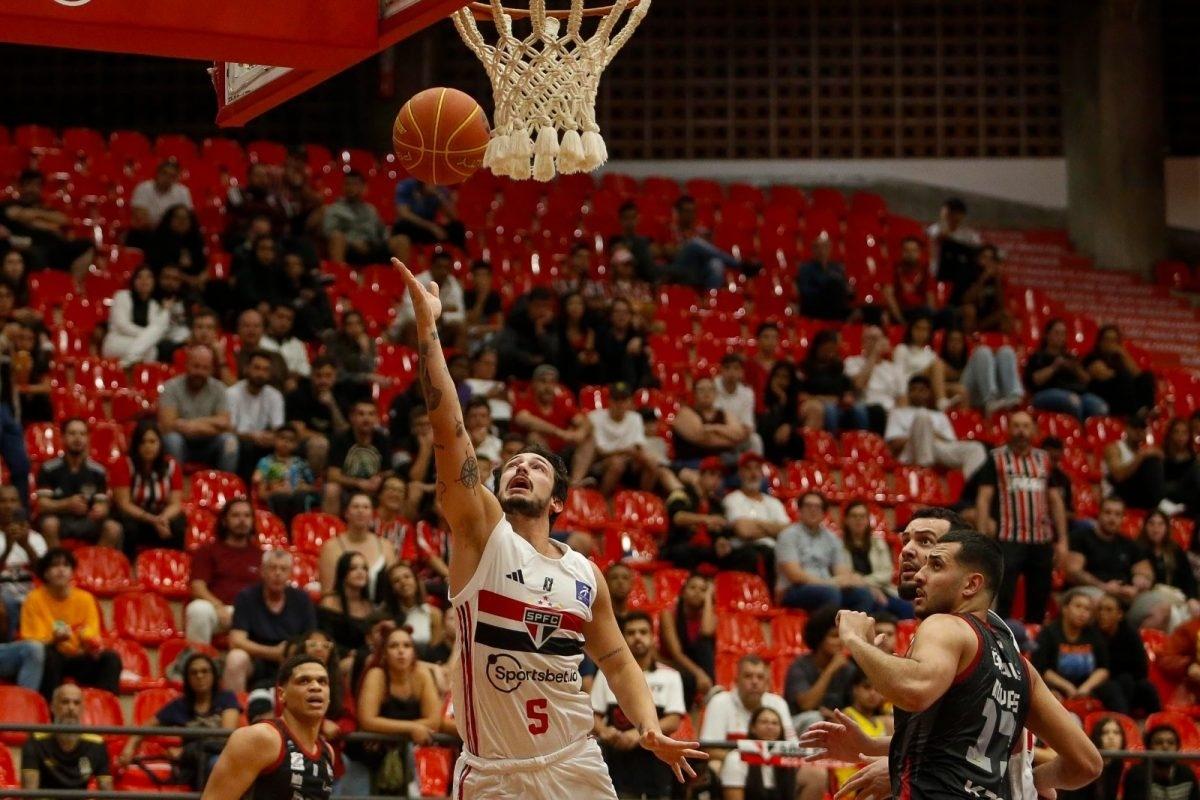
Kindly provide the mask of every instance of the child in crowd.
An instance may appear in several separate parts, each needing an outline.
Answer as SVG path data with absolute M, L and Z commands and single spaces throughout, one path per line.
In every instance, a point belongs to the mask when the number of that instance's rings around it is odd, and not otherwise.
M 318 506 L 319 500 L 314 487 L 315 479 L 311 469 L 305 460 L 295 455 L 299 440 L 296 430 L 291 425 L 284 425 L 275 430 L 274 453 L 260 459 L 255 468 L 252 479 L 255 492 L 259 497 L 266 498 L 269 508 L 289 526 L 296 515 Z

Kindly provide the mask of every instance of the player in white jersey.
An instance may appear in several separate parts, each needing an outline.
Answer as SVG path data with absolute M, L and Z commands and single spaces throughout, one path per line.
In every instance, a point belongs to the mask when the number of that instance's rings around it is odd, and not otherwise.
M 832 721 L 816 723 L 808 728 L 800 738 L 800 745 L 819 749 L 812 759 L 828 758 L 854 763 L 866 756 L 873 759 L 841 787 L 836 797 L 854 796 L 860 800 L 881 800 L 890 796 L 891 787 L 887 756 L 891 737 L 867 737 L 853 720 L 838 710 Z M 955 512 L 949 509 L 933 507 L 917 511 L 903 532 L 905 542 L 901 554 L 899 594 L 909 600 L 916 593 L 915 575 L 924 565 L 930 552 L 941 537 L 953 530 L 971 530 L 970 526 Z M 1010 797 L 1014 800 L 1035 800 L 1054 797 L 1055 792 L 1048 780 L 1055 776 L 1037 774 L 1034 769 L 1032 739 L 1028 732 L 1020 737 L 1021 748 L 1013 753 L 1008 766 Z M 1055 731 L 1052 736 L 1065 749 L 1087 750 L 1090 740 L 1072 725 L 1069 730 Z M 994 611 L 988 611 L 988 621 L 995 629 L 1012 634 L 1003 619 Z
M 461 642 L 460 669 L 454 670 L 452 690 L 457 726 L 465 745 L 455 770 L 455 799 L 590 800 L 616 798 L 599 746 L 591 736 L 594 717 L 578 671 L 585 652 L 598 664 L 625 714 L 641 733 L 641 745 L 670 766 L 679 780 L 694 774 L 686 759 L 705 759 L 696 742 L 679 742 L 663 735 L 645 678 L 617 626 L 606 583 L 595 564 L 550 538 L 551 518 L 562 510 L 568 486 L 565 466 L 557 455 L 531 447 L 502 464 L 494 494 L 484 487 L 471 441 L 464 428 L 462 412 L 436 332 L 441 308 L 437 283 L 425 288 L 400 261 L 393 260 L 412 298 L 420 356 L 420 379 L 433 429 L 438 501 L 451 530 L 450 593 Z

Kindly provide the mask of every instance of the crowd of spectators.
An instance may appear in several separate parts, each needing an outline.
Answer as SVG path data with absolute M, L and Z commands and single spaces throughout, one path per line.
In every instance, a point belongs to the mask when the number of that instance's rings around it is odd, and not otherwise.
M 133 191 L 127 243 L 145 252 L 89 346 L 122 370 L 157 362 L 170 369 L 151 411 L 134 421 L 122 456 L 106 464 L 89 447 L 98 423 L 51 408 L 41 382 L 58 368 L 50 337 L 26 305 L 32 268 L 75 269 L 93 257 L 40 205 L 41 175 L 30 171 L 3 212 L 9 230 L 0 281 L 1 350 L 0 453 L 16 485 L 32 470 L 35 495 L 0 489 L 0 566 L 8 642 L 0 645 L 0 674 L 51 699 L 57 721 L 77 718 L 75 683 L 118 691 L 120 658 L 102 643 L 96 599 L 72 582 L 79 544 L 122 549 L 131 561 L 146 548 L 184 548 L 191 472 L 211 468 L 240 476 L 249 492 L 220 506 L 213 541 L 194 551 L 184 621 L 191 649 L 179 665 L 186 697 L 158 711 L 158 723 L 228 726 L 297 647 L 321 654 L 340 677 L 330 735 L 359 727 L 422 744 L 454 726 L 443 701 L 457 632 L 446 608 L 447 538 L 434 492 L 432 427 L 416 385 L 411 304 L 390 294 L 388 255 L 409 259 L 442 296 L 441 337 L 483 477 L 527 444 L 545 445 L 568 461 L 572 487 L 610 501 L 620 492 L 648 492 L 665 522 L 654 558 L 692 574 L 654 620 L 632 587 L 642 579 L 593 527 L 567 524 L 554 534 L 604 563 L 626 640 L 645 672 L 667 733 L 704 708 L 701 739 L 787 738 L 840 707 L 870 730 L 883 723 L 879 698 L 842 650 L 832 618 L 839 607 L 871 612 L 881 631 L 913 616 L 894 588 L 895 538 L 878 498 L 841 491 L 839 478 L 786 485 L 790 468 L 821 460 L 820 443 L 854 430 L 881 446 L 859 460 L 925 470 L 974 525 L 1000 539 L 1007 566 L 997 610 L 1030 626 L 1034 663 L 1064 700 L 1091 700 L 1116 713 L 1146 714 L 1159 708 L 1137 632 L 1152 629 L 1172 636 L 1161 667 L 1185 692 L 1200 691 L 1195 552 L 1175 542 L 1172 519 L 1200 513 L 1194 422 L 1175 420 L 1158 436 L 1153 376 L 1131 358 L 1114 326 L 1103 327 L 1090 354 L 1076 356 L 1061 320 L 1050 321 L 1029 353 L 1012 337 L 1003 254 L 967 225 L 965 204 L 952 198 L 925 234 L 900 241 L 878 297 L 857 297 L 833 232 L 815 234 L 790 272 L 798 301 L 783 316 L 757 322 L 751 345 L 730 348 L 671 384 L 657 367 L 659 289 L 679 284 L 706 291 L 764 269 L 717 247 L 698 220 L 695 199 L 680 196 L 666 236 L 644 236 L 635 202 L 620 207 L 621 232 L 599 248 L 579 243 L 523 294 L 508 292 L 498 264 L 466 260 L 467 235 L 452 191 L 404 179 L 396 188 L 390 228 L 367 197 L 365 176 L 350 172 L 335 202 L 322 205 L 301 152 L 276 169 L 256 164 L 226 198 L 227 229 L 202 232 L 178 167 L 169 160 Z M 751 654 L 738 661 L 730 688 L 717 682 L 712 575 L 731 570 L 758 575 L 781 607 L 806 612 L 805 644 L 774 695 L 770 664 Z M 1104 413 L 1123 417 L 1126 432 L 1103 451 L 1104 500 L 1090 515 L 1074 504 L 1060 440 L 1044 439 L 1032 409 L 1084 420 Z M 600 739 L 622 796 L 666 797 L 671 777 L 641 750 L 595 667 L 585 670 Z M 292 585 L 294 553 L 261 545 L 255 509 L 269 510 L 288 527 L 303 514 L 338 515 L 344 525 L 320 547 L 316 596 Z M 825 770 L 748 768 L 734 752 L 714 751 L 710 779 L 745 796 L 821 797 Z M 399 791 L 411 778 L 411 764 L 391 748 L 347 746 L 340 792 Z M 58 419 L 62 454 L 30 467 L 21 425 Z M 354 266 L 370 271 L 386 315 L 350 306 L 338 286 Z M 952 415 L 972 408 L 1000 426 L 1005 442 L 994 449 L 959 432 Z M 208 269 L 211 233 L 231 255 L 227 275 Z M 792 345 L 800 319 L 823 321 L 802 350 Z M 26 748 L 80 748 L 89 741 L 39 737 Z M 40 785 L 79 786 L 43 766 Z M 1127 535 L 1130 509 L 1144 518 L 1139 537 Z M 140 743 L 132 740 L 115 766 L 127 765 Z M 676 386 L 667 411 L 652 401 Z M 214 643 L 224 650 L 219 663 L 202 655 Z

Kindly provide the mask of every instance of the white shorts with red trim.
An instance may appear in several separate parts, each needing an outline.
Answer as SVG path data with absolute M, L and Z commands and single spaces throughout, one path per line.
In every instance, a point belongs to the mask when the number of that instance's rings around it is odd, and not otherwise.
M 599 746 L 593 738 L 588 737 L 548 755 L 525 759 L 482 759 L 463 751 L 454 769 L 454 800 L 587 800 L 616 800 L 616 794 Z

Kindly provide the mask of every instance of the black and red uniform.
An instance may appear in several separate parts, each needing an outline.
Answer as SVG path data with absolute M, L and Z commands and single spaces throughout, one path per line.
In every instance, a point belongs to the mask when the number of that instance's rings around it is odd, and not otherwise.
M 895 708 L 895 729 L 889 755 L 893 796 L 899 800 L 945 800 L 975 797 L 984 800 L 1012 800 L 1012 790 L 1008 772 L 1010 755 L 1021 748 L 1023 731 L 1031 699 L 1028 667 L 1008 630 L 1000 630 L 970 614 L 959 614 L 976 632 L 979 647 L 972 663 L 958 675 L 946 693 L 925 711 L 914 713 Z
M 265 721 L 276 728 L 281 737 L 280 753 L 272 765 L 260 773 L 242 800 L 329 800 L 334 780 L 333 752 L 329 744 L 322 738 L 318 738 L 316 752 L 306 752 L 292 734 L 283 720 L 278 718 Z

